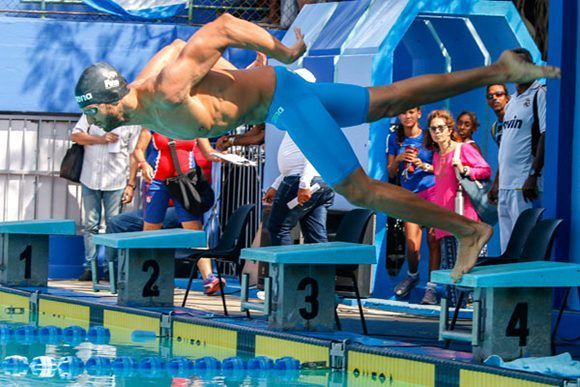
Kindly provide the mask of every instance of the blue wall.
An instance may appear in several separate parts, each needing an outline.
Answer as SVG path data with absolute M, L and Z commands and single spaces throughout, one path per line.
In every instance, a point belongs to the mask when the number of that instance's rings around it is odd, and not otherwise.
M 0 17 L 0 45 L 9 48 L 4 48 L 0 57 L 0 68 L 2 72 L 2 86 L 0 90 L 0 111 L 27 112 L 78 113 L 79 110 L 74 100 L 74 84 L 84 68 L 97 61 L 105 61 L 111 63 L 123 73 L 129 81 L 135 77 L 144 65 L 158 50 L 177 38 L 188 39 L 198 27 L 152 24 L 55 21 L 36 19 Z M 255 54 L 246 50 L 230 49 L 224 55 L 238 66 L 244 66 L 253 60 Z
M 562 218 L 564 222 L 555 243 L 554 257 L 559 260 L 580 263 L 580 151 L 580 79 L 577 74 L 580 70 L 580 49 L 579 8 L 577 0 L 565 0 L 550 3 L 548 55 L 549 63 L 562 68 L 562 81 L 548 81 L 547 123 L 545 175 L 545 191 L 544 204 L 547 210 L 547 216 Z M 577 290 L 571 296 L 568 304 L 571 309 L 580 310 L 580 304 Z

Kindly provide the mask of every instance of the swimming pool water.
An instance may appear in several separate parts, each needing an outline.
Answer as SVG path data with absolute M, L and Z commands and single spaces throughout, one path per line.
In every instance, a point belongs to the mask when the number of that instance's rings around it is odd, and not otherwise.
M 52 326 L 38 326 L 23 324 L 0 323 L 0 386 L 49 386 L 53 385 L 144 386 L 218 386 L 223 385 L 234 386 L 327 385 L 331 371 L 326 369 L 318 370 L 299 370 L 296 359 L 270 359 L 263 357 L 242 356 L 219 359 L 200 353 L 200 357 L 192 358 L 173 355 L 171 341 L 158 338 L 154 332 L 142 331 L 120 332 L 115 328 L 115 339 L 112 343 L 109 329 L 94 325 L 88 329 L 72 324 L 63 328 Z M 341 384 L 342 375 L 334 376 L 338 378 L 336 386 Z M 215 349 L 206 348 L 208 354 L 215 353 Z

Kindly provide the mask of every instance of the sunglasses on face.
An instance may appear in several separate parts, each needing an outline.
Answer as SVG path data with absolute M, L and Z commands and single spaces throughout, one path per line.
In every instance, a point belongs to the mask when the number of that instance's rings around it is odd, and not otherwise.
M 429 129 L 430 131 L 435 132 L 443 132 L 448 128 L 447 125 L 440 125 L 436 126 L 430 126 Z
M 499 98 L 506 95 L 506 93 L 501 91 L 497 91 L 499 92 L 489 93 L 487 95 L 487 99 L 493 99 L 494 97 L 494 96 Z
M 87 116 L 95 116 L 98 112 L 98 108 L 96 107 L 91 107 L 93 108 L 83 109 L 83 113 Z

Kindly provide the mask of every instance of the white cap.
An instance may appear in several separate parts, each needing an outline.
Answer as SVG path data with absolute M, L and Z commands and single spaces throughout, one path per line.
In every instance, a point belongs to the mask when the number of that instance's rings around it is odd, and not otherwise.
M 305 68 L 301 68 L 294 71 L 294 72 L 300 76 L 305 80 L 309 82 L 314 83 L 316 82 L 316 77 L 307 69 Z

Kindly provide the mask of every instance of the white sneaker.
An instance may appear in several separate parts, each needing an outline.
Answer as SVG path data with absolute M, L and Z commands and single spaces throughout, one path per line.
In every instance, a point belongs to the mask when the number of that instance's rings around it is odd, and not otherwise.
M 258 291 L 257 294 L 257 298 L 263 301 L 265 300 L 265 291 Z

